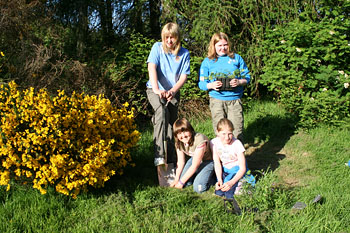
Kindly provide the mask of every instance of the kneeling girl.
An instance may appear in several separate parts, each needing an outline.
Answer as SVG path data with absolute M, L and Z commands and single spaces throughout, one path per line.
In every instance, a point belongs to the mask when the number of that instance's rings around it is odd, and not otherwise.
M 180 189 L 193 184 L 193 188 L 195 192 L 200 193 L 207 191 L 213 182 L 214 168 L 214 164 L 212 158 L 212 154 L 210 149 L 209 140 L 205 135 L 195 132 L 193 128 L 187 119 L 183 118 L 175 121 L 173 128 L 177 158 L 177 164 L 175 180 L 170 186 Z M 189 158 L 186 163 L 186 157 Z
M 223 196 L 227 198 L 233 198 L 233 194 L 238 194 L 243 182 L 247 182 L 254 186 L 255 184 L 255 180 L 254 176 L 250 174 L 250 170 L 248 169 L 244 153 L 245 149 L 242 143 L 238 139 L 234 138 L 233 133 L 234 128 L 232 122 L 224 117 L 218 122 L 217 127 L 217 137 L 211 140 L 210 144 L 213 153 L 213 157 L 217 182 L 215 186 L 215 194 L 219 196 Z

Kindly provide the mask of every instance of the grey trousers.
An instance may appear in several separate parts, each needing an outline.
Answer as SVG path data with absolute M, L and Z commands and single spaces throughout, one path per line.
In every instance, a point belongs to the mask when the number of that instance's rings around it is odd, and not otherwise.
M 154 155 L 155 155 L 154 162 L 155 166 L 161 165 L 167 163 L 176 163 L 176 153 L 173 135 L 172 128 L 173 124 L 176 120 L 178 116 L 178 107 L 180 100 L 180 93 L 178 92 L 172 100 L 168 103 L 167 108 L 163 106 L 158 95 L 153 92 L 149 87 L 146 92 L 149 101 L 154 111 L 154 114 L 152 118 L 153 129 Z M 164 124 L 166 127 L 167 154 L 167 158 L 165 160 L 165 151 L 163 141 L 163 129 Z M 165 111 L 165 119 L 163 119 L 163 111 Z
M 220 100 L 214 98 L 210 98 L 210 107 L 212 118 L 212 122 L 214 131 L 216 134 L 217 124 L 221 118 L 225 118 L 229 119 L 232 122 L 234 127 L 234 132 L 233 130 L 234 137 L 238 139 L 244 144 L 243 137 L 244 118 L 243 115 L 243 108 L 242 104 L 241 99 L 234 100 L 230 101 L 226 101 Z

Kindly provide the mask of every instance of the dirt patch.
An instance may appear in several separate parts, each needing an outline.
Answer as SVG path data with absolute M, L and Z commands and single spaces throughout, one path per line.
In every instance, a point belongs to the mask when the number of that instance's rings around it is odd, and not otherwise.
M 289 187 L 299 187 L 306 186 L 310 180 L 314 180 L 315 179 L 311 174 L 310 170 L 314 169 L 313 155 L 307 152 L 298 153 L 290 151 L 285 148 L 273 143 L 268 142 L 266 143 L 246 144 L 246 156 L 249 168 L 257 175 L 259 175 L 259 171 L 263 171 L 270 170 L 275 171 L 280 180 L 278 181 L 282 184 Z
M 258 171 L 262 171 L 263 172 L 269 170 L 276 170 L 280 165 L 280 161 L 284 159 L 285 157 L 284 153 L 280 153 L 281 148 L 278 144 L 269 142 L 264 143 L 263 141 L 263 143 L 247 144 L 245 145 L 246 149 L 246 153 L 245 153 L 248 164 L 249 169 L 258 173 Z
M 285 159 L 281 162 L 280 166 L 276 171 L 278 176 L 284 184 L 288 186 L 293 187 L 299 186 L 300 187 L 307 186 L 310 181 L 315 179 L 311 172 L 314 168 L 313 155 L 307 152 L 297 153 L 292 153 L 284 148 L 280 151 L 285 155 Z

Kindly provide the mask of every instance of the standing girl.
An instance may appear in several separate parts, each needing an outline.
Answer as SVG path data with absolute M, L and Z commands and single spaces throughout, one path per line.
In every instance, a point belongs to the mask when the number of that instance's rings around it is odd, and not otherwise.
M 185 118 L 176 120 L 173 127 L 174 132 L 176 152 L 177 152 L 177 164 L 175 180 L 170 186 L 180 189 L 189 185 L 193 184 L 194 192 L 201 193 L 209 189 L 210 186 L 213 182 L 214 166 L 208 138 L 204 134 L 196 133 L 191 125 Z M 186 157 L 189 158 L 186 163 Z
M 243 143 L 243 125 L 244 121 L 243 114 L 243 110 L 241 98 L 243 96 L 244 86 L 248 84 L 250 80 L 249 70 L 241 56 L 233 52 L 228 36 L 224 33 L 220 32 L 213 35 L 210 42 L 208 52 L 208 57 L 203 60 L 200 69 L 200 73 L 199 88 L 205 91 L 209 91 L 210 103 L 210 108 L 212 117 L 212 121 L 214 132 L 218 121 L 222 118 L 227 118 L 232 121 L 234 128 L 234 137 L 240 139 Z M 223 86 L 223 82 L 217 80 L 217 77 L 222 76 L 234 76 L 238 70 L 238 75 L 229 82 L 230 90 L 219 90 Z
M 231 121 L 225 118 L 223 118 L 218 122 L 217 127 L 217 137 L 211 140 L 211 148 L 212 148 L 215 171 L 217 179 L 215 194 L 220 196 L 224 196 L 227 198 L 233 198 L 233 195 L 239 193 L 242 186 L 243 182 L 247 182 L 254 186 L 255 184 L 255 180 L 254 176 L 250 174 L 250 171 L 247 167 L 246 159 L 244 154 L 245 150 L 241 142 L 233 136 L 233 125 Z
M 147 61 L 148 65 L 149 79 L 147 83 L 147 97 L 154 111 L 152 121 L 154 129 L 153 135 L 155 159 L 153 160 L 159 171 L 160 165 L 175 162 L 176 156 L 173 141 L 172 126 L 177 118 L 178 110 L 178 106 L 180 99 L 180 88 L 183 86 L 187 79 L 187 75 L 190 74 L 190 55 L 188 50 L 182 47 L 180 42 L 181 40 L 179 26 L 175 23 L 168 23 L 163 28 L 161 34 L 162 42 L 156 42 L 153 46 Z

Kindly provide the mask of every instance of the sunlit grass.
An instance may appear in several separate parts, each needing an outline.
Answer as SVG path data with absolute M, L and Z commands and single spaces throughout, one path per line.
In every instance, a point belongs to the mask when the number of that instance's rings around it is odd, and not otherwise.
M 331 128 L 324 126 L 305 132 L 295 130 L 296 119 L 273 102 L 257 102 L 251 103 L 245 114 L 245 141 L 248 164 L 258 179 L 256 188 L 249 194 L 236 197 L 243 211 L 240 216 L 225 212 L 223 201 L 213 195 L 213 188 L 201 195 L 194 193 L 191 188 L 180 190 L 158 187 L 156 170 L 153 164 L 152 128 L 144 128 L 139 146 L 131 153 L 136 166 L 127 168 L 123 177 L 114 177 L 101 189 L 97 189 L 81 195 L 75 200 L 57 193 L 49 188 L 48 194 L 43 195 L 29 187 L 14 185 L 10 191 L 6 192 L 4 187 L 0 187 L 0 199 L 2 207 L 0 209 L 0 232 L 347 232 L 350 227 L 348 220 L 350 216 L 350 168 L 343 164 L 350 159 L 349 130 L 340 128 Z M 214 135 L 210 119 L 203 122 L 191 119 L 196 131 L 207 134 L 211 139 Z M 308 204 L 305 209 L 296 211 L 291 208 L 298 201 Z M 319 194 L 324 198 L 320 203 L 313 204 L 312 199 Z

